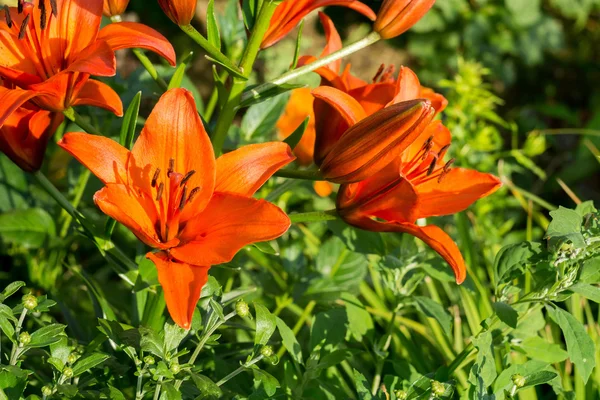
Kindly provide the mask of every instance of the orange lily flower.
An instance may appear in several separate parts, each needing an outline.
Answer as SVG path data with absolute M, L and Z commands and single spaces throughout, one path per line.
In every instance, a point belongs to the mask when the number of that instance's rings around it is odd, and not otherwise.
M 438 120 L 428 126 L 400 157 L 373 176 L 361 182 L 341 186 L 337 198 L 337 208 L 340 215 L 347 223 L 362 229 L 379 232 L 404 232 L 418 237 L 440 254 L 452 267 L 457 283 L 462 283 L 466 276 L 466 268 L 463 257 L 454 241 L 440 228 L 432 225 L 422 226 L 414 224 L 418 219 L 452 214 L 462 211 L 477 200 L 493 193 L 502 185 L 499 179 L 492 175 L 462 168 L 452 168 L 453 160 L 445 162 L 444 157 L 450 145 L 451 137 L 449 130 Z
M 7 116 L 3 124 L 0 128 L 0 151 L 5 154 L 17 165 L 22 169 L 28 172 L 33 172 L 40 168 L 49 139 L 56 130 L 65 117 L 60 113 L 54 113 L 43 110 L 31 103 L 25 103 L 25 105 L 17 108 Z M 0 79 L 0 103 L 10 100 L 10 95 L 7 99 L 6 95 L 15 92 L 5 89 Z
M 158 0 L 159 5 L 165 14 L 176 24 L 180 26 L 189 25 L 195 15 L 197 0 Z
M 376 19 L 376 15 L 368 6 L 361 2 L 356 0 L 285 0 L 277 6 L 274 14 L 271 19 L 271 24 L 262 41 L 261 48 L 264 49 L 273 45 L 282 39 L 299 24 L 301 20 L 313 11 L 319 8 L 330 6 L 341 6 L 350 8 L 360 13 L 373 21 Z
M 129 0 L 104 0 L 103 13 L 106 17 L 111 17 L 123 14 L 125 11 L 129 3 Z
M 276 142 L 246 146 L 215 159 L 211 143 L 199 117 L 191 93 L 184 89 L 172 89 L 164 94 L 150 115 L 139 137 L 130 151 L 108 138 L 76 132 L 66 134 L 59 144 L 95 174 L 106 186 L 95 194 L 94 201 L 103 212 L 126 226 L 143 242 L 159 252 L 146 254 L 156 265 L 170 315 L 177 324 L 188 329 L 210 266 L 229 262 L 240 249 L 250 244 L 274 239 L 285 233 L 290 225 L 290 220 L 282 210 L 268 202 L 251 197 L 274 172 L 294 159 L 288 144 Z
M 418 22 L 431 8 L 436 0 L 385 0 L 377 16 L 374 26 L 374 30 L 379 33 L 382 38 L 385 39 L 396 37 L 405 32 Z

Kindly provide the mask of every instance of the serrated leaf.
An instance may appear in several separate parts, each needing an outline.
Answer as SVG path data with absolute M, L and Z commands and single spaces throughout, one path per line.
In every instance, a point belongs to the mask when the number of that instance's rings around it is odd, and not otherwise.
M 182 340 L 188 335 L 188 331 L 182 328 L 177 325 L 167 322 L 164 326 L 164 346 L 166 351 L 169 352 L 177 349 Z
M 518 315 L 517 311 L 513 307 L 506 303 L 502 302 L 497 302 L 492 305 L 499 319 L 510 327 L 515 328 L 517 327 Z
M 140 345 L 142 350 L 153 354 L 161 358 L 166 358 L 163 350 L 163 342 L 157 333 L 151 329 L 143 327 L 139 329 L 140 336 Z
M 256 314 L 256 328 L 255 339 L 254 341 L 255 345 L 266 345 L 273 334 L 276 328 L 276 318 L 267 308 L 262 305 L 258 303 L 254 303 Z
M 61 340 L 66 325 L 58 324 L 51 324 L 41 328 L 34 332 L 30 336 L 31 340 L 27 347 L 32 348 L 36 348 L 48 346 Z
M 348 322 L 348 330 L 358 342 L 363 342 L 363 335 L 371 338 L 373 337 L 374 329 L 374 324 L 371 315 L 357 297 L 349 293 L 343 293 L 341 297 L 345 305 Z
M 87 371 L 101 364 L 109 358 L 110 356 L 106 354 L 98 353 L 92 353 L 82 357 L 74 364 L 73 369 L 73 375 L 78 376 Z
M 303 356 L 301 347 L 293 332 L 282 319 L 276 316 L 276 324 L 282 339 L 283 344 L 292 358 L 299 364 L 303 364 Z
M 6 400 L 20 399 L 24 391 L 27 384 L 27 380 L 28 372 L 17 367 L 13 366 L 2 366 L 0 370 L 0 395 L 4 394 Z
M 56 235 L 56 231 L 53 218 L 45 210 L 38 208 L 32 208 L 24 210 L 17 210 L 5 213 L 0 215 L 0 239 L 7 243 L 11 243 L 24 248 L 38 248 L 43 246 L 45 242 Z
M 449 337 L 453 336 L 452 335 L 451 326 L 452 328 L 452 318 L 445 308 L 428 297 L 416 296 L 414 299 L 419 310 L 428 317 L 436 320 L 440 325 L 445 334 Z
M 584 218 L 577 212 L 573 210 L 565 208 L 561 206 L 558 210 L 551 211 L 550 214 L 552 220 L 549 225 L 545 237 L 548 241 L 549 248 L 555 251 L 564 243 L 569 242 L 576 248 L 581 248 L 585 247 L 585 241 L 581 232 L 581 226 Z
M 487 388 L 492 385 L 497 375 L 495 362 L 494 361 L 494 353 L 492 343 L 493 340 L 491 331 L 487 331 L 480 334 L 475 338 L 473 340 L 473 344 L 478 350 L 475 364 L 472 366 L 469 377 L 469 382 L 475 386 L 478 396 L 482 396 L 487 393 Z
M 539 385 L 548 383 L 558 376 L 558 374 L 554 372 L 546 371 L 538 371 L 524 377 L 525 379 L 525 384 L 523 388 L 531 387 Z
M 575 210 L 580 216 L 584 217 L 588 214 L 594 213 L 598 211 L 597 210 L 594 205 L 594 202 L 590 200 L 591 201 L 586 201 L 581 203 L 576 206 Z
M 575 365 L 581 377 L 586 384 L 595 366 L 595 344 L 587 333 L 583 324 L 576 319 L 573 315 L 562 309 L 548 305 L 546 308 L 550 317 L 561 329 L 565 338 L 568 353 L 570 359 Z
M 368 383 L 365 377 L 360 372 L 353 368 L 353 374 L 355 386 L 360 400 L 372 400 L 373 398 L 368 388 Z
M 344 309 L 339 308 L 335 308 L 316 314 L 311 325 L 311 332 L 309 348 L 312 350 L 318 346 L 330 348 L 335 346 L 344 341 L 347 332 L 348 318 Z
M 208 41 L 215 47 L 220 50 L 221 48 L 221 42 L 220 33 L 215 14 L 214 7 L 214 0 L 209 0 L 207 8 L 207 33 Z

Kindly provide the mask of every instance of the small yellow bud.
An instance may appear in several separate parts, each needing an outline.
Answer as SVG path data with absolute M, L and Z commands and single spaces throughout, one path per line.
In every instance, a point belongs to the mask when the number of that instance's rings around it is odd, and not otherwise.
M 49 386 L 43 386 L 41 390 L 42 395 L 44 396 L 48 396 L 52 395 L 52 388 Z
M 526 378 L 519 374 L 515 374 L 511 376 L 511 379 L 513 383 L 517 388 L 521 388 L 525 386 L 526 382 Z
M 240 300 L 236 302 L 235 308 L 237 315 L 244 318 L 250 315 L 250 310 L 248 305 L 249 304 L 242 300 Z
M 402 390 L 396 390 L 394 394 L 398 400 L 405 400 L 408 398 L 408 394 L 406 391 Z
M 147 355 L 149 356 L 145 356 L 143 362 L 148 365 L 153 365 L 155 364 L 155 360 L 153 356 Z
M 38 306 L 37 298 L 31 294 L 27 294 L 22 297 L 23 306 L 28 310 L 30 310 L 30 311 L 34 309 Z
M 431 382 L 431 386 L 432 394 L 438 397 L 443 395 L 445 393 L 446 389 L 444 385 L 438 381 L 432 380 Z
M 21 332 L 18 338 L 19 343 L 21 347 L 28 345 L 31 341 L 31 337 L 29 333 L 27 332 Z
M 272 347 L 268 345 L 264 346 L 263 346 L 260 352 L 260 353 L 263 357 L 268 358 L 272 357 L 274 355 L 274 351 Z
M 67 377 L 65 378 L 69 378 L 73 377 L 73 372 L 72 368 L 68 367 L 65 367 L 62 372 L 63 376 Z
M 181 371 L 181 367 L 180 367 L 179 363 L 175 362 L 172 362 L 170 366 L 170 369 L 173 374 L 177 374 Z

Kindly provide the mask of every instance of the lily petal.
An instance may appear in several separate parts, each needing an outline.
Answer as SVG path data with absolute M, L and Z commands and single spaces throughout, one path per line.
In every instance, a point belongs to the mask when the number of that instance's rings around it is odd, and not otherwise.
M 103 40 L 107 42 L 113 50 L 129 48 L 140 48 L 152 51 L 160 55 L 168 61 L 172 66 L 176 66 L 176 59 L 175 52 L 172 45 L 165 37 L 155 30 L 143 24 L 131 22 L 120 22 L 110 24 L 101 29 L 98 35 L 98 40 Z
M 29 100 L 39 95 L 40 94 L 33 91 L 24 90 L 18 89 L 8 89 L 4 87 L 0 86 L 0 128 L 4 124 L 5 120 L 15 111 L 25 103 Z
M 52 46 L 52 54 L 60 54 L 61 48 L 63 52 L 63 59 L 67 61 L 67 66 L 75 61 L 81 52 L 93 43 L 96 39 L 102 17 L 103 5 L 103 1 L 64 1 L 58 1 L 58 20 L 49 24 L 47 33 L 48 37 L 47 43 Z M 39 21 L 40 17 L 34 14 L 33 16 L 35 21 Z M 35 7 L 34 13 L 40 13 L 39 8 Z M 43 31 L 40 28 L 40 36 Z
M 172 166 L 174 171 L 184 175 L 191 171 L 196 171 L 188 180 L 187 186 L 192 190 L 199 187 L 192 204 L 188 204 L 183 211 L 191 210 L 197 213 L 204 209 L 212 196 L 215 184 L 216 166 L 213 149 L 211 143 L 199 117 L 192 94 L 188 90 L 178 88 L 167 91 L 160 99 L 148 118 L 144 127 L 132 150 L 132 157 L 128 166 L 130 178 L 135 185 L 151 194 L 151 182 L 155 171 L 159 168 L 160 172 L 157 178 L 159 182 L 169 182 L 168 171 L 173 160 Z
M 432 216 L 437 216 L 453 214 L 464 210 L 476 201 L 491 194 L 500 188 L 502 185 L 501 181 L 493 175 L 463 168 L 453 168 L 439 181 L 435 179 L 418 185 L 418 193 L 419 201 L 417 218 Z
M 227 192 L 234 193 L 246 196 L 252 196 L 275 172 L 295 159 L 290 148 L 286 143 L 280 142 L 270 142 L 268 143 L 247 145 L 219 157 L 216 162 L 217 170 L 217 179 L 215 189 L 216 192 Z
M 127 170 L 126 168 L 130 153 L 127 149 L 115 141 L 109 138 L 80 132 L 72 132 L 64 135 L 62 139 L 58 142 L 59 146 L 69 153 L 88 169 L 105 184 L 115 183 L 122 184 L 127 184 Z
M 420 82 L 418 76 L 410 68 L 402 66 L 399 73 L 396 83 L 396 94 L 390 104 L 394 104 L 399 102 L 417 99 L 420 98 L 421 88 Z
M 343 47 L 341 38 L 333 22 L 325 13 L 319 12 L 319 16 L 320 20 L 325 32 L 326 42 L 326 46 L 321 54 L 321 58 L 329 55 L 339 50 Z M 337 74 L 340 70 L 342 64 L 342 60 L 340 59 L 327 65 L 326 67 Z
M 107 110 L 118 116 L 123 116 L 123 106 L 119 95 L 109 86 L 99 81 L 90 79 L 86 81 L 77 94 L 77 96 L 72 103 L 74 106 L 81 105 L 87 105 L 99 107 Z
M 116 72 L 116 60 L 114 52 L 106 41 L 96 41 L 95 43 L 81 51 L 73 62 L 69 66 L 66 71 L 85 73 L 97 76 L 114 76 Z
M 190 329 L 193 314 L 197 303 L 200 297 L 202 288 L 208 280 L 208 271 L 210 267 L 206 266 L 197 266 L 179 262 L 170 258 L 168 254 L 164 252 L 149 253 L 145 256 L 154 263 L 158 272 L 158 279 L 163 289 L 166 303 L 170 315 L 176 324 L 185 329 Z
M 231 261 L 237 252 L 244 247 L 253 243 L 271 240 L 283 235 L 288 229 L 291 223 L 287 215 L 276 206 L 268 202 L 230 193 L 221 193 L 217 191 L 204 211 L 188 222 L 180 236 L 181 246 L 171 249 L 171 255 L 178 260 L 196 265 L 213 265 L 225 263 Z

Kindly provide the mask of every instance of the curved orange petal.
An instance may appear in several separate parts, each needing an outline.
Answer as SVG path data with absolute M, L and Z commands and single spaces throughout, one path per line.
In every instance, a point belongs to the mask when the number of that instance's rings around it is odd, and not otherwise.
M 15 89 L 10 89 L 0 86 L 0 128 L 4 124 L 5 120 L 22 105 L 31 99 L 32 99 L 40 94 L 34 91 Z
M 290 148 L 286 143 L 280 142 L 270 142 L 268 143 L 246 145 L 234 151 L 225 154 L 221 156 L 216 160 L 217 172 L 217 179 L 215 187 L 215 192 L 227 192 L 234 193 L 246 196 L 252 196 L 275 172 L 295 159 Z
M 155 210 L 150 207 L 144 207 L 136 196 L 126 185 L 113 183 L 109 183 L 106 187 L 95 193 L 94 198 L 95 204 L 107 215 L 118 221 L 129 229 L 143 242 L 149 246 L 161 249 L 171 247 L 161 243 L 160 242 L 155 228 L 158 218 Z
M 197 303 L 200 297 L 202 288 L 208 280 L 208 274 L 209 266 L 197 266 L 179 262 L 172 259 L 166 252 L 159 252 L 157 253 L 149 253 L 145 256 L 154 263 L 158 272 L 158 279 L 163 289 L 166 303 L 170 316 L 176 324 L 185 329 L 190 329 L 193 314 Z
M 501 181 L 493 175 L 463 168 L 452 168 L 438 183 L 438 179 L 434 179 L 418 185 L 417 190 L 419 199 L 418 210 L 418 218 L 453 214 L 464 210 L 477 200 L 493 193 L 502 186 Z
M 116 72 L 116 60 L 114 52 L 106 41 L 96 41 L 95 43 L 89 46 L 79 53 L 77 57 L 64 71 L 85 73 L 97 76 L 114 76 Z
M 0 29 L 0 53 L 2 56 L 2 66 L 28 73 L 28 74 L 37 76 L 41 72 L 36 64 L 36 59 L 31 57 L 30 53 L 25 48 L 23 41 L 18 40 L 17 36 L 8 30 L 6 29 Z M 0 9 L 0 21 L 5 21 L 5 9 Z M 11 18 L 16 18 L 18 14 L 14 8 L 10 9 Z
M 312 93 L 314 97 L 326 102 L 335 109 L 350 127 L 367 116 L 363 108 L 358 101 L 348 94 L 336 88 L 328 86 L 321 86 L 314 89 Z
M 99 81 L 89 79 L 79 91 L 76 98 L 72 102 L 72 106 L 85 105 L 99 107 L 107 110 L 118 116 L 123 116 L 123 106 L 119 95 L 109 86 Z
M 64 135 L 62 139 L 58 142 L 59 146 L 69 153 L 88 169 L 105 184 L 113 183 L 126 184 L 127 180 L 126 168 L 130 153 L 127 149 L 115 141 L 106 137 L 79 132 L 72 132 Z
M 158 182 L 169 182 L 168 172 L 173 159 L 172 167 L 175 172 L 185 175 L 191 171 L 196 171 L 188 181 L 187 185 L 190 189 L 199 188 L 194 198 L 193 203 L 186 206 L 184 210 L 202 211 L 209 201 L 215 186 L 216 165 L 212 145 L 205 130 L 198 114 L 192 94 L 187 90 L 178 88 L 167 91 L 160 99 L 148 118 L 144 127 L 132 150 L 132 155 L 128 168 L 130 177 L 134 185 L 151 194 L 151 183 L 155 171 L 159 168 Z
M 298 162 L 302 165 L 309 165 L 313 163 L 313 158 L 315 139 L 315 119 L 313 109 L 314 97 L 312 96 L 310 88 L 300 88 L 292 91 L 291 95 L 283 114 L 279 119 L 277 123 L 278 135 L 280 139 L 284 139 L 290 136 L 304 121 L 309 116 L 309 120 L 306 129 L 301 139 L 293 150 L 294 155 L 298 158 Z
M 442 112 L 447 107 L 448 103 L 447 99 L 442 95 L 429 88 L 421 86 L 421 91 L 420 89 L 419 97 L 425 98 L 429 100 L 434 108 L 435 108 L 437 113 Z
M 163 11 L 172 21 L 178 25 L 188 25 L 192 20 L 195 14 L 197 0 L 158 0 L 159 5 Z
M 435 120 L 430 123 L 401 156 L 403 162 L 412 162 L 422 152 L 425 142 L 431 138 L 433 144 L 430 150 L 430 153 L 438 153 L 445 147 L 451 145 L 451 133 L 447 127 L 439 120 Z M 439 158 L 439 163 L 443 165 L 443 153 Z
M 178 260 L 197 265 L 214 265 L 229 262 L 240 249 L 253 243 L 271 240 L 283 235 L 288 229 L 291 223 L 287 215 L 276 206 L 268 202 L 234 194 L 216 192 L 204 211 L 188 222 L 180 236 L 181 246 L 171 249 L 172 256 Z
M 412 100 L 416 99 L 420 97 L 421 89 L 420 82 L 417 75 L 410 68 L 402 66 L 399 73 L 396 83 L 396 94 L 390 103 L 392 104 L 404 101 Z
M 355 88 L 350 91 L 349 95 L 357 100 L 363 108 L 366 114 L 367 115 L 371 115 L 382 109 L 392 101 L 396 93 L 396 87 L 395 83 L 383 82 L 381 83 L 371 84 Z
M 341 38 L 333 22 L 325 13 L 319 12 L 319 17 L 322 25 L 324 29 L 326 40 L 326 45 L 320 56 L 322 58 L 331 54 L 339 50 L 343 47 Z M 327 65 L 326 67 L 338 75 L 342 64 L 342 60 L 340 59 Z
M 160 55 L 168 61 L 172 66 L 176 66 L 176 58 L 174 49 L 170 42 L 165 37 L 155 30 L 143 24 L 131 22 L 121 22 L 110 24 L 101 29 L 98 35 L 98 40 L 103 40 L 107 42 L 113 50 L 117 50 L 127 48 L 140 48 L 152 51 Z
M 377 16 L 374 26 L 374 30 L 380 34 L 382 38 L 387 39 L 395 37 L 400 35 L 409 29 L 421 19 L 429 10 L 435 2 L 435 0 L 385 0 Z
M 66 61 L 68 65 L 74 62 L 79 57 L 79 53 L 83 51 L 95 41 L 97 36 L 100 25 L 102 19 L 103 1 L 61 0 L 57 1 L 58 14 L 58 20 L 53 20 L 48 24 L 47 31 L 39 29 L 39 34 L 43 41 L 46 34 L 48 36 L 44 43 L 52 47 L 50 51 L 55 56 L 62 53 L 62 58 Z M 36 6 L 32 18 L 36 21 L 40 21 L 40 10 Z

